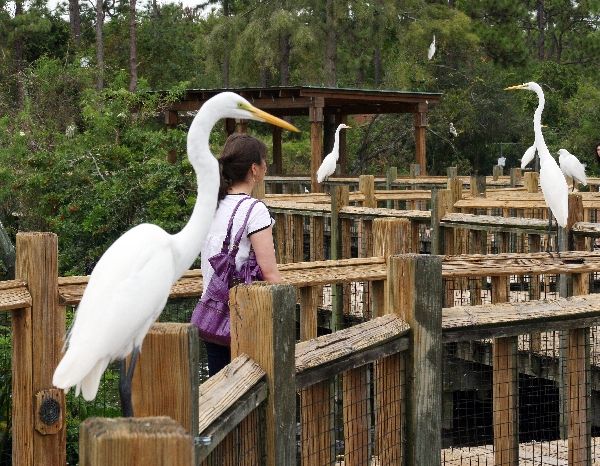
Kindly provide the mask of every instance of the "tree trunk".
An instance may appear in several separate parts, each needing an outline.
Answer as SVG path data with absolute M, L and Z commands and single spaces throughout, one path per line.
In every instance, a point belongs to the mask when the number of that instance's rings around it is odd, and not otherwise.
M 261 60 L 260 84 L 261 87 L 266 87 L 267 85 L 267 81 L 268 73 L 266 65 L 266 61 L 264 57 L 262 57 Z
M 291 48 L 290 37 L 289 33 L 284 35 L 280 35 L 279 44 L 280 42 L 280 53 L 281 57 L 280 66 L 280 86 L 288 86 L 290 79 L 290 56 Z
M 98 74 L 96 88 L 98 92 L 102 92 L 104 85 L 104 62 L 103 29 L 104 12 L 103 11 L 103 0 L 96 0 L 96 25 L 97 57 Z
M 545 57 L 544 42 L 545 38 L 545 34 L 544 27 L 545 29 L 544 8 L 544 4 L 543 0 L 538 1 L 538 9 L 537 14 L 539 34 L 538 43 L 538 59 L 543 62 Z
M 130 77 L 129 92 L 135 92 L 137 85 L 138 74 L 137 73 L 137 55 L 136 22 L 136 0 L 130 0 L 129 5 L 129 11 L 130 53 L 129 63 L 130 67 Z
M 374 69 L 375 87 L 377 88 L 380 86 L 381 82 L 381 58 L 380 47 L 378 46 L 377 45 L 374 51 Z
M 69 9 L 71 30 L 77 49 L 79 49 L 81 45 L 81 20 L 80 13 L 79 0 L 69 0 Z
M 17 105 L 21 110 L 24 106 L 24 97 L 23 68 L 23 41 L 17 27 L 15 29 L 15 65 L 17 89 Z M 23 5 L 22 0 L 15 0 L 15 17 L 23 14 Z
M 156 19 L 159 17 L 159 11 L 158 9 L 156 0 L 152 0 L 153 17 Z
M 326 0 L 326 34 L 325 55 L 324 66 L 326 86 L 335 87 L 337 86 L 337 37 L 335 27 L 335 0 Z
M 223 69 L 223 73 L 224 87 L 229 87 L 229 64 L 230 60 L 229 47 L 229 26 L 230 28 L 229 19 L 230 12 L 229 9 L 229 0 L 223 0 L 223 14 L 226 19 L 226 25 L 224 43 L 224 52 Z

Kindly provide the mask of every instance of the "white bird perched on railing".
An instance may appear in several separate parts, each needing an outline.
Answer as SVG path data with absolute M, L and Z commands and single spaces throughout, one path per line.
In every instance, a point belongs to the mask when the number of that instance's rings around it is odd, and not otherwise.
M 433 38 L 431 43 L 428 49 L 428 60 L 430 60 L 432 59 L 434 55 L 436 50 L 435 39 L 435 35 L 433 35 Z
M 332 151 L 325 157 L 317 171 L 317 181 L 321 183 L 335 172 L 336 166 L 339 156 L 339 134 L 342 129 L 350 129 L 351 127 L 346 125 L 342 123 L 338 127 L 335 132 L 334 145 Z
M 138 354 L 147 331 L 163 310 L 172 286 L 189 268 L 198 256 L 211 224 L 216 209 L 220 178 L 218 162 L 209 149 L 209 136 L 214 125 L 223 118 L 251 119 L 270 123 L 294 131 L 299 131 L 290 124 L 256 108 L 243 98 L 231 92 L 216 94 L 203 105 L 192 122 L 188 133 L 187 150 L 189 160 L 196 174 L 198 191 L 195 205 L 189 221 L 179 233 L 172 235 L 155 225 L 146 223 L 130 229 L 111 245 L 97 263 L 91 275 L 67 338 L 66 351 L 54 373 L 53 385 L 66 390 L 75 385 L 77 395 L 81 392 L 86 400 L 92 400 L 96 396 L 101 377 L 110 361 L 123 359 L 119 387 L 124 416 L 134 416 L 131 401 L 131 381 Z M 124 359 L 132 352 L 130 365 L 126 372 Z
M 558 153 L 559 155 L 559 162 L 562 172 L 573 180 L 573 192 L 575 189 L 575 182 L 576 180 L 585 186 L 587 186 L 587 179 L 585 171 L 585 165 L 580 162 L 577 157 L 570 153 L 565 149 L 559 149 Z
M 544 94 L 542 89 L 535 81 L 523 84 L 506 88 L 506 90 L 516 90 L 520 89 L 533 91 L 537 94 L 539 102 L 533 118 L 535 138 L 534 146 L 539 155 L 540 163 L 540 184 L 544 198 L 549 209 L 549 236 L 551 228 L 553 213 L 557 224 L 564 228 L 567 224 L 568 212 L 568 187 L 565 179 L 557 163 L 550 153 L 547 147 L 542 133 L 541 116 L 544 108 L 545 102 Z M 522 161 L 530 153 L 531 147 L 523 157 Z

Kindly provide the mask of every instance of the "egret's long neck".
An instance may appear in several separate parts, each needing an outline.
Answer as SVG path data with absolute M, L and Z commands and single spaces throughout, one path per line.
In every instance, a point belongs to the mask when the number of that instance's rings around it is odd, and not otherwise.
M 535 91 L 538 97 L 539 102 L 534 115 L 534 124 L 535 144 L 537 148 L 540 159 L 540 164 L 543 164 L 545 157 L 550 154 L 546 150 L 546 146 L 542 131 L 542 127 L 541 120 L 542 114 L 545 104 L 545 98 L 543 92 L 537 89 Z
M 339 136 L 341 128 L 338 127 L 336 130 L 334 138 L 334 145 L 332 151 L 332 152 L 336 154 L 336 161 L 338 160 L 339 156 Z
M 210 151 L 209 144 L 210 131 L 219 118 L 203 107 L 192 123 L 189 130 L 187 147 L 188 157 L 196 174 L 198 190 L 195 204 L 189 221 L 181 231 L 173 236 L 174 242 L 175 274 L 174 281 L 187 271 L 199 254 L 208 232 L 216 210 L 220 180 L 218 162 Z

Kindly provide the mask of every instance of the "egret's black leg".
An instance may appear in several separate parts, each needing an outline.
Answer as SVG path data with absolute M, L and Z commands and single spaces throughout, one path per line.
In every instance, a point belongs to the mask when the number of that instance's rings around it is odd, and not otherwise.
M 549 225 L 548 230 L 547 244 L 546 251 L 553 259 L 553 257 L 550 244 L 551 244 L 551 237 L 552 217 L 552 212 L 550 208 L 548 208 Z
M 129 368 L 126 368 L 126 359 L 122 359 L 120 369 L 119 390 L 123 417 L 134 417 L 132 401 L 132 380 L 136 363 L 139 353 L 139 348 L 135 347 L 132 353 Z

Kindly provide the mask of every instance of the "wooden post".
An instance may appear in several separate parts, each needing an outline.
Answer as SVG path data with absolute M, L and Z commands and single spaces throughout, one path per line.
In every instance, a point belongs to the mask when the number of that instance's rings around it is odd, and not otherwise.
M 510 171 L 510 187 L 514 188 L 515 187 L 522 181 L 522 169 L 520 168 L 511 168 Z
M 132 401 L 136 417 L 168 416 L 176 421 L 195 437 L 198 435 L 198 394 L 199 376 L 198 372 L 199 356 L 199 339 L 197 327 L 192 324 L 168 323 L 154 323 L 144 339 L 143 348 L 135 368 L 132 384 Z M 171 363 L 165 365 L 165 355 L 167 355 Z
M 64 392 L 53 387 L 52 382 L 53 373 L 60 360 L 65 332 L 65 316 L 64 307 L 58 307 L 58 239 L 54 233 L 18 233 L 16 239 L 16 251 L 15 278 L 26 281 L 32 301 L 32 307 L 12 311 L 12 365 L 13 369 L 12 388 L 12 443 L 13 465 L 20 466 L 49 465 L 63 466 L 66 461 L 66 421 Z M 54 412 L 55 416 L 40 416 L 45 412 Z
M 375 199 L 375 190 L 374 175 L 359 175 L 359 191 L 363 192 L 364 198 L 363 207 L 375 208 L 377 207 L 377 203 Z
M 293 214 L 289 213 L 284 214 L 284 219 L 285 229 L 286 233 L 284 239 L 285 263 L 294 263 L 294 239 L 293 241 L 294 229 Z
M 470 176 L 470 193 L 472 197 L 485 197 L 486 187 L 486 177 L 482 175 Z
M 293 215 L 293 231 L 294 233 L 292 242 L 290 237 L 288 239 L 293 245 L 293 262 L 302 262 L 304 259 L 304 215 Z
M 401 375 L 404 364 L 404 357 L 400 354 L 394 354 L 378 361 L 374 366 L 375 400 L 375 443 L 377 454 L 380 459 L 380 464 L 396 464 L 400 461 L 402 448 L 401 427 L 401 414 L 402 386 Z M 387 257 L 398 254 L 407 253 L 410 249 L 410 223 L 408 219 L 388 218 L 380 218 L 373 221 L 373 255 Z M 383 305 L 383 309 L 378 308 L 374 300 L 373 311 L 373 317 L 379 317 L 391 312 L 389 304 L 385 298 L 378 301 Z M 387 282 L 373 282 L 373 294 L 389 296 L 387 289 Z
M 373 221 L 373 256 L 387 258 L 392 255 L 407 253 L 410 251 L 410 222 L 408 219 L 392 218 L 378 218 Z M 390 313 L 389 308 L 389 303 L 383 302 L 384 309 L 378 309 L 374 304 L 373 317 L 378 317 Z M 380 293 L 379 287 L 383 287 L 384 296 L 388 296 L 387 283 L 383 282 L 373 282 L 374 292 Z
M 495 165 L 493 168 L 493 180 L 496 181 L 498 180 L 500 176 L 503 176 L 503 166 Z
M 493 348 L 493 415 L 494 437 L 494 453 L 496 466 L 518 466 L 519 462 L 518 413 L 518 363 L 517 359 L 518 343 L 518 336 L 494 339 Z
M 422 174 L 426 175 L 426 139 L 427 117 L 427 113 L 428 107 L 427 103 L 418 103 L 419 111 L 414 114 L 415 140 L 415 147 L 416 157 L 415 162 L 420 165 Z
M 452 179 L 456 179 L 458 175 L 457 171 L 457 167 L 448 167 L 447 170 L 447 177 L 450 181 Z
M 390 310 L 401 316 L 411 326 L 410 344 L 407 356 L 406 380 L 407 400 L 405 458 L 407 465 L 418 465 L 439 466 L 441 462 L 442 362 L 442 293 L 443 289 L 442 272 L 442 261 L 440 256 L 408 254 L 390 257 L 388 263 L 388 282 L 390 298 Z
M 255 186 L 251 193 L 251 196 L 256 199 L 264 199 L 266 196 L 266 183 L 263 181 L 255 185 Z
M 339 216 L 340 210 L 349 204 L 349 187 L 346 185 L 336 185 L 332 187 L 331 198 L 332 205 L 331 208 L 331 259 L 335 260 L 343 258 L 343 251 L 342 242 L 343 236 L 342 232 L 343 228 L 342 222 Z M 343 325 L 343 284 L 332 284 L 332 319 L 331 323 L 332 331 L 336 331 L 341 329 Z
M 295 380 L 295 324 L 296 292 L 294 286 L 256 283 L 250 286 L 238 286 L 232 289 L 230 294 L 231 338 L 231 355 L 232 359 L 244 353 L 258 363 L 266 372 L 269 393 L 266 403 L 266 466 L 293 465 L 296 460 L 296 403 Z
M 322 193 L 322 186 L 317 181 L 316 173 L 322 162 L 323 156 L 322 148 L 323 148 L 323 118 L 324 97 L 315 97 L 312 107 L 309 108 L 309 120 L 311 124 L 311 193 Z
M 387 171 L 386 178 L 386 190 L 393 190 L 393 186 L 392 185 L 395 180 L 396 180 L 397 176 L 397 167 L 389 167 Z M 387 200 L 386 203 L 386 207 L 390 209 L 394 207 L 394 202 L 391 200 Z
M 273 163 L 275 168 L 275 174 L 280 175 L 284 174 L 283 173 L 282 148 L 282 128 L 278 126 L 272 125 L 273 151 Z
M 182 426 L 168 417 L 164 417 L 128 418 L 89 418 L 80 424 L 80 466 L 120 466 L 143 465 L 179 466 L 194 466 L 194 439 Z
M 431 194 L 432 198 L 431 223 L 431 254 L 438 255 L 444 253 L 444 230 L 441 226 L 441 220 L 446 212 L 451 212 L 453 208 L 452 203 L 452 191 L 448 189 L 433 189 Z
M 524 175 L 524 185 L 528 193 L 538 193 L 539 177 L 539 172 L 526 172 Z
M 285 250 L 286 239 L 285 220 L 285 214 L 281 213 L 275 213 L 275 233 L 276 231 L 275 246 L 276 258 L 278 263 L 286 263 Z
M 410 179 L 414 179 L 421 174 L 421 165 L 417 163 L 413 164 L 410 164 L 410 175 L 409 173 Z

